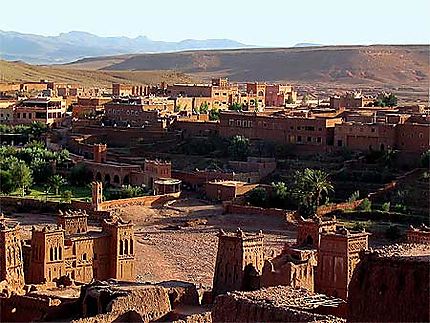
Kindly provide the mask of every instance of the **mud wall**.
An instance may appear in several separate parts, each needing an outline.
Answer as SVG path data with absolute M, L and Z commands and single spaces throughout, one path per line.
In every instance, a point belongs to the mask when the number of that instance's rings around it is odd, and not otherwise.
M 353 322 L 430 322 L 430 316 L 429 311 L 430 305 L 429 283 L 430 267 L 429 257 L 426 261 L 419 257 L 407 258 L 377 257 L 371 254 L 364 256 L 362 260 L 356 268 L 349 286 L 348 309 L 348 321 Z

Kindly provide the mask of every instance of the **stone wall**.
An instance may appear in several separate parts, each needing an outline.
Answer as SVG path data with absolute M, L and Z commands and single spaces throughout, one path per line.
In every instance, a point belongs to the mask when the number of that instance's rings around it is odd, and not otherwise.
M 280 209 L 270 208 L 264 208 L 252 206 L 248 206 L 236 204 L 228 202 L 225 202 L 223 205 L 225 213 L 236 214 L 242 214 L 259 215 L 264 216 L 277 217 L 285 220 L 287 224 L 292 224 L 296 223 L 296 218 L 297 216 L 295 211 L 288 211 Z
M 102 202 L 99 206 L 99 209 L 105 211 L 128 206 L 137 205 L 146 206 L 150 206 L 164 203 L 170 200 L 172 200 L 180 197 L 180 192 L 168 194 L 161 195 L 157 195 L 145 196 L 130 198 L 122 199 L 107 201 Z

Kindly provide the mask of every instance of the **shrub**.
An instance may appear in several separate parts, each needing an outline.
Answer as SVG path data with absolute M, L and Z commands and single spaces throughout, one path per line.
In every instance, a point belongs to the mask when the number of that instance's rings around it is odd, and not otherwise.
M 352 193 L 350 197 L 348 198 L 348 202 L 350 203 L 354 202 L 358 200 L 360 196 L 360 194 L 359 190 L 356 190 L 356 191 Z
M 250 192 L 248 197 L 247 199 L 250 204 L 254 206 L 263 207 L 266 205 L 268 197 L 267 191 L 263 188 L 262 187 L 258 187 L 256 188 L 255 188 Z
M 359 210 L 364 211 L 371 211 L 371 207 L 372 205 L 371 201 L 367 198 L 365 198 L 358 207 Z
M 395 204 L 393 208 L 393 211 L 399 213 L 407 213 L 407 207 L 405 205 L 398 203 L 399 204 Z
M 390 202 L 385 202 L 387 203 L 383 203 L 381 206 L 381 211 L 388 212 L 390 211 Z

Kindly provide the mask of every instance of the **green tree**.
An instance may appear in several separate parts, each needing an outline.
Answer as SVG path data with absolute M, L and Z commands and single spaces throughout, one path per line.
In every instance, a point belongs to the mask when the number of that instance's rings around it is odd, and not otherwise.
M 266 205 L 268 198 L 267 190 L 261 187 L 255 187 L 249 194 L 247 198 L 248 201 L 251 205 L 260 207 L 264 207 Z
M 272 203 L 276 206 L 282 208 L 286 208 L 288 204 L 290 204 L 291 197 L 291 193 L 290 189 L 285 182 L 277 182 L 271 184 L 273 192 Z
M 230 139 L 230 142 L 228 148 L 229 155 L 235 158 L 243 159 L 244 158 L 248 156 L 250 151 L 250 144 L 249 139 L 243 136 L 237 135 Z
M 60 187 L 61 187 L 66 184 L 66 182 L 64 178 L 61 175 L 57 174 L 52 176 L 51 176 L 49 180 L 48 185 L 55 191 L 55 195 L 58 195 Z
M 296 175 L 296 190 L 299 194 L 302 200 L 307 204 L 316 208 L 320 205 L 323 200 L 328 197 L 329 193 L 334 191 L 333 185 L 329 179 L 327 173 L 323 171 L 306 168 L 303 172 L 298 172 Z
M 233 103 L 233 104 L 229 106 L 229 110 L 236 111 L 242 111 L 243 109 L 243 104 L 239 103 L 235 103 L 237 102 Z
M 199 108 L 199 113 L 202 114 L 207 114 L 209 109 L 209 107 L 207 103 L 202 103 Z
M 209 110 L 209 120 L 214 121 L 218 121 L 220 118 L 220 111 L 216 109 L 213 109 Z
M 4 194 L 8 194 L 12 193 L 15 189 L 15 184 L 13 181 L 12 176 L 10 172 L 5 170 L 0 170 L 0 192 Z
M 25 194 L 26 189 L 30 187 L 33 183 L 32 171 L 31 170 L 23 161 L 19 161 L 14 163 L 10 166 L 10 171 L 12 178 L 13 182 L 14 182 L 16 187 L 20 190 L 22 196 L 26 195 Z
M 291 104 L 295 103 L 294 99 L 293 99 L 292 95 L 289 95 L 286 102 L 287 104 Z

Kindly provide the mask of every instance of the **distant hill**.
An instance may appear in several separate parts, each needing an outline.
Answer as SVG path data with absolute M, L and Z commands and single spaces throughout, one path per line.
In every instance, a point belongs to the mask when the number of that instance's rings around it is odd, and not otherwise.
M 428 86 L 429 74 L 429 47 L 425 45 L 373 45 L 371 46 L 326 46 L 282 48 L 257 48 L 230 50 L 206 50 L 169 53 L 114 56 L 83 59 L 67 65 L 66 68 L 94 69 L 109 71 L 129 70 L 136 71 L 165 70 L 173 70 L 205 78 L 213 76 L 226 76 L 235 81 L 255 80 L 264 81 L 273 81 L 322 82 L 337 82 L 347 84 L 360 84 L 399 85 Z
M 163 70 L 164 71 L 96 71 L 73 69 L 66 69 L 59 66 L 54 67 L 50 66 L 41 66 L 31 65 L 21 62 L 10 62 L 0 60 L 0 82 L 10 82 L 37 81 L 44 79 L 57 82 L 76 83 L 88 86 L 111 87 L 111 83 L 117 82 L 120 83 L 133 83 L 156 84 L 163 81 L 168 83 L 183 82 L 194 82 L 199 80 L 179 72 Z
M 11 60 L 20 60 L 29 63 L 40 64 L 64 63 L 86 57 L 135 53 L 146 53 L 167 52 L 198 49 L 211 49 L 244 48 L 249 46 L 233 40 L 225 39 L 215 39 L 199 40 L 189 39 L 177 42 L 168 42 L 152 40 L 145 36 L 140 36 L 135 38 L 121 37 L 100 37 L 89 33 L 76 31 L 61 34 L 57 36 L 45 36 L 6 31 L 0 31 L 0 55 L 2 59 Z
M 308 47 L 323 46 L 322 44 L 312 43 L 298 43 L 293 46 L 295 47 Z

